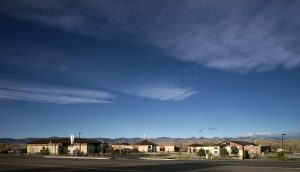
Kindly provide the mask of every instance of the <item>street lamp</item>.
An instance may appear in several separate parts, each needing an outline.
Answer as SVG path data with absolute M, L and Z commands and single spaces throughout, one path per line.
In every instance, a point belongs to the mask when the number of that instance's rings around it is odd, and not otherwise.
M 283 153 L 283 136 L 286 136 L 286 134 L 282 134 L 282 146 L 281 149 Z

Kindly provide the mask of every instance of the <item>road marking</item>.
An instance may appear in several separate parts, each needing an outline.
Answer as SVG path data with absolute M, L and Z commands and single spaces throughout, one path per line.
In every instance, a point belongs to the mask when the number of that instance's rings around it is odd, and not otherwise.
M 52 165 L 38 164 L 25 164 L 11 163 L 0 163 L 0 165 L 14 165 L 25 166 L 29 166 L 44 167 L 63 167 L 61 166 Z
M 136 170 L 130 170 L 118 169 L 114 169 L 100 168 L 101 169 L 97 168 L 77 168 L 75 169 L 89 170 L 99 170 L 103 171 L 101 170 L 106 171 L 116 171 L 131 172 L 136 172 Z
M 300 168 L 286 167 L 260 167 L 246 166 L 223 166 L 221 167 L 226 167 L 230 168 L 235 167 L 241 168 L 242 167 L 247 168 L 262 169 L 262 168 L 265 169 L 281 169 L 296 170 L 300 170 Z

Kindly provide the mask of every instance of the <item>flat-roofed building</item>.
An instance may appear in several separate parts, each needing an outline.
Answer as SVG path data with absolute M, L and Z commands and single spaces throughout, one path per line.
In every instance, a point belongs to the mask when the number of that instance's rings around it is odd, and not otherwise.
M 97 142 L 91 139 L 77 138 L 74 139 L 74 143 L 72 145 L 70 138 L 56 138 L 54 139 L 42 139 L 34 141 L 27 143 L 27 153 L 30 154 L 35 154 L 40 153 L 40 151 L 44 148 L 48 148 L 50 152 L 50 154 L 55 155 L 59 153 L 59 147 L 62 147 L 61 148 L 65 154 L 72 154 L 70 155 L 79 154 L 91 154 L 98 153 L 108 144 L 101 142 Z
M 160 144 L 159 147 L 160 145 L 160 152 L 169 152 L 167 153 L 171 152 L 175 152 L 175 145 Z

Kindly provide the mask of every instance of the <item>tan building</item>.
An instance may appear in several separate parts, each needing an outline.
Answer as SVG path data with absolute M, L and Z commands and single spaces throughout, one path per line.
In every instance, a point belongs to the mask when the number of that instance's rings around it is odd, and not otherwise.
M 257 146 L 252 142 L 242 141 L 228 140 L 230 141 L 225 141 L 218 144 L 222 147 L 225 147 L 227 150 L 230 156 L 238 156 L 242 158 L 244 153 L 244 147 L 249 146 Z
M 271 147 L 270 146 L 256 145 L 258 146 L 251 145 L 247 145 L 249 146 L 245 146 L 244 149 L 245 150 L 247 150 L 250 155 L 256 155 L 265 154 L 271 151 Z
M 143 152 L 147 153 L 152 152 L 159 152 L 160 150 L 160 146 L 159 146 L 156 144 L 145 139 L 139 142 L 134 144 L 133 148 L 139 152 Z
M 265 151 L 268 151 L 269 146 L 258 146 L 253 143 L 254 142 L 241 141 L 237 141 L 232 140 L 228 141 L 224 141 L 219 143 L 215 145 L 207 146 L 205 146 L 201 144 L 195 143 L 187 146 L 187 149 L 189 153 L 196 153 L 201 149 L 205 150 L 206 155 L 207 154 L 209 153 L 213 156 L 219 156 L 220 154 L 220 150 L 221 148 L 225 148 L 229 154 L 229 156 L 236 156 L 243 157 L 243 154 L 244 150 L 248 150 L 249 154 L 260 154 Z
M 190 153 L 197 153 L 203 146 L 204 148 L 204 145 L 196 143 L 194 143 L 187 146 L 187 151 Z
M 124 153 L 132 152 L 133 150 L 133 145 L 132 145 L 128 143 L 123 143 L 120 142 L 112 144 L 112 150 L 114 151 L 118 151 L 121 153 L 119 154 Z
M 160 147 L 160 152 L 167 152 L 168 153 L 175 152 L 175 146 L 173 145 L 159 145 Z
M 57 155 L 59 152 L 59 145 L 63 150 L 65 154 L 75 155 L 76 154 L 92 154 L 100 152 L 105 146 L 103 145 L 104 143 L 97 142 L 89 139 L 77 138 L 74 139 L 74 144 L 71 144 L 71 142 L 70 138 L 60 138 L 56 139 L 43 139 L 34 141 L 27 143 L 27 153 L 30 154 L 35 154 L 40 153 L 40 151 L 44 148 L 48 148 L 50 152 L 51 155 Z

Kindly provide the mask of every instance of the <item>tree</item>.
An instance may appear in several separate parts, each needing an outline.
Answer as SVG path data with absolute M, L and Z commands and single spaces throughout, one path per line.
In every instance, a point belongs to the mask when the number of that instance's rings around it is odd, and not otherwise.
M 43 147 L 42 148 L 40 151 L 41 155 L 50 155 L 50 150 L 47 146 L 47 148 Z
M 60 155 L 64 155 L 65 153 L 65 151 L 62 145 L 59 145 L 58 148 L 58 154 Z
M 0 153 L 8 153 L 9 150 L 13 149 L 18 145 L 4 143 L 0 143 Z
M 205 156 L 206 155 L 205 150 L 201 148 L 197 153 L 198 156 Z
M 226 148 L 224 147 L 223 146 L 220 150 L 220 156 L 223 157 L 227 157 L 229 154 Z

